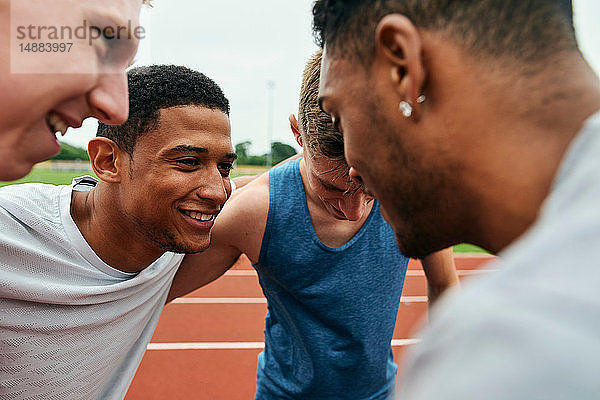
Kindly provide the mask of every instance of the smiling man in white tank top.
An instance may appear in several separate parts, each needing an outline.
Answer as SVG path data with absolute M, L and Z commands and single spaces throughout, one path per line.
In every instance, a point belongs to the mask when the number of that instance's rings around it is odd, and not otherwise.
M 72 185 L 62 186 L 31 184 L 10 186 L 0 189 L 0 363 L 0 399 L 123 399 L 153 332 L 175 275 L 185 253 L 196 253 L 208 248 L 213 221 L 231 192 L 229 173 L 235 158 L 230 138 L 229 104 L 218 85 L 202 74 L 182 67 L 152 66 L 129 71 L 130 101 L 130 119 L 122 126 L 100 125 L 98 135 L 89 145 L 91 164 L 100 181 L 90 177 L 75 179 Z

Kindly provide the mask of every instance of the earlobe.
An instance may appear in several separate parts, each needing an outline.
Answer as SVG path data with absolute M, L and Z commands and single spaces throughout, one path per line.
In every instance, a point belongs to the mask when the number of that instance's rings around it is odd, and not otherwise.
M 383 61 L 383 65 L 390 71 L 390 78 L 399 96 L 399 102 L 410 104 L 413 110 L 418 112 L 421 102 L 417 101 L 424 91 L 426 73 L 422 55 L 424 50 L 420 33 L 412 22 L 405 15 L 395 14 L 386 15 L 379 23 L 376 32 L 376 57 Z
M 116 183 L 121 181 L 121 173 L 120 160 L 123 156 L 123 151 L 110 139 L 102 137 L 96 137 L 91 140 L 88 145 L 88 151 L 92 168 L 94 172 L 101 181 L 112 183 Z
M 299 130 L 298 122 L 294 114 L 291 114 L 289 117 L 290 127 L 293 133 L 297 143 L 302 147 L 303 147 L 303 143 L 301 134 Z

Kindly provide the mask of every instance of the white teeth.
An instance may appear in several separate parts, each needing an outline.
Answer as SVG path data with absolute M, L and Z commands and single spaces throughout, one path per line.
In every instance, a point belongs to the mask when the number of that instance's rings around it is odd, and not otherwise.
M 53 112 L 49 112 L 46 117 L 46 121 L 50 128 L 51 128 L 54 133 L 59 132 L 63 137 L 68 129 L 68 125 L 62 120 L 62 118 L 55 113 Z
M 211 214 L 203 214 L 198 212 L 190 211 L 184 211 L 186 210 L 182 211 L 187 215 L 194 219 L 204 222 L 209 221 L 214 219 L 215 215 Z
M 201 221 L 208 221 L 212 219 L 214 215 L 202 214 L 200 218 Z

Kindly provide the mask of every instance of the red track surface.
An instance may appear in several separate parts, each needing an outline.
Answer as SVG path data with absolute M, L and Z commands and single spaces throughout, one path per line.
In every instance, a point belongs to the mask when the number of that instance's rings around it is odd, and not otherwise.
M 167 305 L 164 310 L 157 328 L 127 395 L 126 400 L 250 400 L 254 398 L 256 371 L 256 357 L 260 353 L 263 340 L 264 320 L 267 308 L 255 272 L 244 256 L 231 271 L 215 282 Z M 414 339 L 414 332 L 427 312 L 426 293 L 426 282 L 419 262 L 411 260 L 405 282 L 403 294 L 393 339 Z M 491 258 L 488 256 L 465 256 L 457 255 L 455 259 L 461 278 L 482 272 L 476 269 Z M 406 346 L 401 342 L 392 342 L 395 359 L 399 363 Z

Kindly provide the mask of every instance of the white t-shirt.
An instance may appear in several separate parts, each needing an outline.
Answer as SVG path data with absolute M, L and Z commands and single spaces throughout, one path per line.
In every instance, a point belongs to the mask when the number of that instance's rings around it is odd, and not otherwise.
M 464 291 L 449 298 L 432 311 L 431 324 L 424 334 L 423 341 L 415 350 L 402 381 L 399 398 L 410 400 L 470 399 L 551 400 L 600 400 L 600 112 L 589 119 L 568 150 L 537 222 L 524 236 L 503 253 L 499 271 L 465 285 Z
M 73 186 L 56 186 L 41 184 L 25 184 L 0 188 L 0 400 L 120 399 L 124 397 L 157 323 L 175 274 L 183 258 L 182 254 L 166 253 L 138 274 L 124 273 L 104 263 L 86 242 L 71 217 L 70 208 Z

